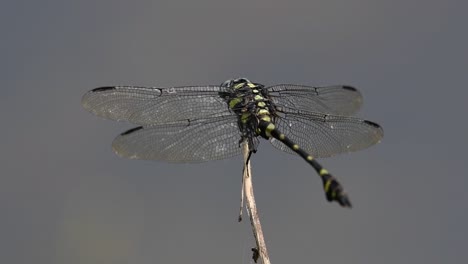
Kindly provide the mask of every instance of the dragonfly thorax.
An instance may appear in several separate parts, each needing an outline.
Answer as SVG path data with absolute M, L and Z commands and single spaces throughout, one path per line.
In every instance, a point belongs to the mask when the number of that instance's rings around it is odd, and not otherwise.
M 227 88 L 227 91 L 222 95 L 225 99 L 230 110 L 237 114 L 242 122 L 245 123 L 251 118 L 259 119 L 263 119 L 270 116 L 272 108 L 272 103 L 269 98 L 268 93 L 264 86 L 260 84 L 250 82 L 248 79 L 240 78 L 236 79 L 225 81 L 221 86 Z
M 274 113 L 274 109 L 273 104 L 269 98 L 268 92 L 263 85 L 250 82 L 248 79 L 242 78 L 225 81 L 220 87 L 228 88 L 222 94 L 222 96 L 226 101 L 230 110 L 238 116 L 238 125 L 243 139 L 247 139 L 252 142 L 256 137 L 264 135 L 259 127 L 259 123 L 262 121 L 271 122 L 271 113 Z M 253 142 L 252 145 L 256 145 Z

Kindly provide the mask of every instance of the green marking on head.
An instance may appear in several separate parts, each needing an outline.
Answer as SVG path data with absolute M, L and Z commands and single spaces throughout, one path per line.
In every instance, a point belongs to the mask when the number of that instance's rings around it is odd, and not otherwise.
M 243 87 L 244 85 L 244 83 L 240 83 L 236 84 L 232 87 L 235 89 L 239 89 Z

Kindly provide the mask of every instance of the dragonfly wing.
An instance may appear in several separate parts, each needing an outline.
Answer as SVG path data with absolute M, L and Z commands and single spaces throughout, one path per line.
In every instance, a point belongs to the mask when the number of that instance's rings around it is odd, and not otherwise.
M 371 146 L 379 142 L 383 137 L 383 130 L 378 124 L 365 120 L 354 117 L 349 117 L 300 111 L 299 110 L 289 109 L 276 118 L 274 123 L 279 131 L 283 133 L 307 152 L 316 157 L 327 157 L 342 153 L 357 151 Z M 281 150 L 293 154 L 295 153 L 278 140 L 270 139 L 272 145 Z
M 131 129 L 115 138 L 112 145 L 114 150 L 119 156 L 133 159 L 156 160 L 161 160 L 171 162 L 202 162 L 228 158 L 240 154 L 239 142 L 241 135 L 237 123 L 237 118 L 231 115 L 208 119 L 191 121 L 187 120 L 161 125 L 161 124 L 142 126 Z
M 356 88 L 349 86 L 340 86 L 342 85 L 319 87 L 315 87 L 299 85 L 283 84 L 272 86 L 267 88 L 270 96 L 274 104 L 279 108 L 290 108 L 302 111 L 326 113 L 338 115 L 353 115 L 359 110 L 362 104 L 362 95 Z
M 114 120 L 121 120 L 140 125 L 169 123 L 180 120 L 191 120 L 223 115 L 230 113 L 226 102 L 218 94 L 226 89 L 218 86 L 192 86 L 168 88 L 145 87 L 129 86 L 115 86 L 111 87 L 103 87 L 94 89 L 86 93 L 82 99 L 82 104 L 85 109 L 98 116 Z

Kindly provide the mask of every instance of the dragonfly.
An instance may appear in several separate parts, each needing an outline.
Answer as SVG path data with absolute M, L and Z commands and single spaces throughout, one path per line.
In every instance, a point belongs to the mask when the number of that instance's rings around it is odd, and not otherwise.
M 249 149 L 249 155 L 256 152 L 262 138 L 269 141 L 276 148 L 287 153 L 300 156 L 314 169 L 322 181 L 326 199 L 331 202 L 335 201 L 343 207 L 352 207 L 351 202 L 343 187 L 335 177 L 315 159 L 365 149 L 381 141 L 383 137 L 383 129 L 377 123 L 359 118 L 354 116 L 361 106 L 363 101 L 361 93 L 355 87 L 344 85 L 323 86 L 319 87 L 291 84 L 283 84 L 268 86 L 252 82 L 245 78 L 229 79 L 220 85 L 167 87 L 115 86 L 100 87 L 89 91 L 82 97 L 82 105 L 88 111 L 96 115 L 107 119 L 129 122 L 137 126 L 122 133 L 114 139 L 112 146 L 115 153 L 119 156 L 132 159 L 155 160 L 179 163 L 196 163 L 229 158 L 241 154 L 240 143 L 247 142 Z

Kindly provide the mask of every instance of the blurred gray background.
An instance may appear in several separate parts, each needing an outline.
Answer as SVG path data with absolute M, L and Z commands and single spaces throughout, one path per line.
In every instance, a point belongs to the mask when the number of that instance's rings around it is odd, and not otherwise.
M 81 95 L 97 86 L 123 84 L 154 86 L 176 86 L 196 84 L 219 84 L 229 78 L 242 76 L 263 84 L 294 83 L 317 85 L 346 84 L 358 87 L 364 95 L 364 106 L 359 115 L 382 125 L 386 135 L 380 144 L 361 152 L 320 160 L 344 185 L 355 205 L 351 211 L 325 201 L 320 181 L 308 164 L 297 157 L 279 152 L 264 141 L 253 158 L 255 191 L 272 263 L 465 263 L 467 256 L 468 191 L 467 157 L 468 65 L 467 2 L 462 0 L 366 1 L 88 1 L 7 1 L 0 3 L 1 150 L 0 155 L 0 263 L 252 263 L 250 248 L 254 246 L 249 221 L 237 223 L 242 163 L 241 158 L 191 165 L 121 159 L 114 155 L 110 146 L 114 137 L 133 125 L 96 118 L 81 107 Z

